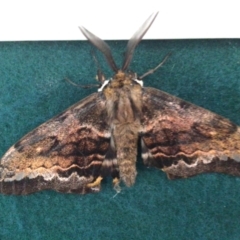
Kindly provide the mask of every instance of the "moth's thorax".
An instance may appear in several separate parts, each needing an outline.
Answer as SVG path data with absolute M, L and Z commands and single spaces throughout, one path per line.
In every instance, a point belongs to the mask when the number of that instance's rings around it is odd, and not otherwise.
M 103 93 L 107 101 L 106 105 L 109 119 L 115 123 L 125 124 L 134 122 L 135 120 L 139 120 L 139 114 L 141 113 L 142 103 L 141 99 L 142 91 L 142 87 L 137 81 L 133 79 L 134 75 L 130 73 L 126 73 L 120 70 L 119 70 L 109 82 L 103 90 Z
M 124 72 L 121 70 L 119 70 L 113 77 L 109 82 L 108 86 L 112 88 L 120 88 L 128 86 L 132 86 L 136 84 L 136 83 L 141 86 L 140 84 L 136 82 L 136 74 L 134 73 L 128 73 Z

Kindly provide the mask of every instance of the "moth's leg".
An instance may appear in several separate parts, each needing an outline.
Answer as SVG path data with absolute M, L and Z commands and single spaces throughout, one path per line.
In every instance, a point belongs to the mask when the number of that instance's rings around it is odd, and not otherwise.
M 114 190 L 118 193 L 120 193 L 121 189 L 120 184 L 120 178 L 117 177 L 113 179 L 113 186 Z
M 111 176 L 113 179 L 113 183 L 114 189 L 118 192 L 120 192 L 120 188 L 119 185 L 120 181 L 119 172 L 119 168 L 117 160 L 117 156 L 114 142 L 112 138 L 111 137 L 109 148 L 105 156 L 101 169 L 101 175 L 103 178 L 109 176 Z
M 97 67 L 97 71 L 96 80 L 100 82 L 102 85 L 106 79 L 106 78 L 102 70 L 98 60 L 96 56 L 95 51 L 92 49 L 91 53 Z
M 142 138 L 141 141 L 141 154 L 143 161 L 144 164 L 148 166 L 151 166 L 151 162 L 153 158 L 152 154 L 151 153 L 145 144 Z
M 100 176 L 98 177 L 97 177 L 95 181 L 91 183 L 87 184 L 87 187 L 92 189 L 93 190 L 95 188 L 99 189 L 101 184 L 101 180 L 104 179 Z
M 141 80 L 145 77 L 149 75 L 154 73 L 157 69 L 161 67 L 169 57 L 171 54 L 172 53 L 168 53 L 162 61 L 153 69 L 151 69 L 138 78 L 140 80 Z

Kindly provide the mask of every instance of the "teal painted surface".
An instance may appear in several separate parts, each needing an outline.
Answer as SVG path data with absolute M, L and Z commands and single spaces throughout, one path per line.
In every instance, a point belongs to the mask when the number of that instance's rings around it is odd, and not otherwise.
M 239 239 L 240 233 L 240 178 L 218 174 L 206 174 L 183 180 L 168 181 L 164 173 L 157 170 L 144 167 L 139 158 L 137 182 L 132 188 L 123 187 L 121 193 L 116 196 L 109 179 L 103 182 L 101 193 L 89 195 L 72 195 L 62 194 L 51 191 L 46 191 L 27 196 L 8 196 L 0 195 L 0 239 L 104 239 L 230 239 Z M 0 42 L 0 157 L 4 154 L 9 147 L 31 130 L 52 117 L 97 89 L 79 89 L 65 81 L 66 77 L 79 84 L 88 84 L 95 83 L 96 67 L 90 52 L 91 47 L 88 42 Z M 240 126 L 240 40 L 184 40 L 166 41 L 142 41 L 136 51 L 130 69 L 141 74 L 154 67 L 161 61 L 168 52 L 173 52 L 167 63 L 154 74 L 145 79 L 145 86 L 152 86 L 208 109 L 230 119 Z M 109 42 L 117 62 L 121 65 L 121 58 L 126 42 L 117 42 Z M 111 73 L 103 59 L 99 56 L 103 67 L 110 78 Z

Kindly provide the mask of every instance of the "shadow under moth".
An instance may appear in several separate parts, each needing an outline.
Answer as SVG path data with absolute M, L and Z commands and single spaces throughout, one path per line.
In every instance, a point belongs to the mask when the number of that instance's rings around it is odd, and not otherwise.
M 101 180 L 105 177 L 112 176 L 115 190 L 120 191 L 119 183 L 123 182 L 127 186 L 133 186 L 137 174 L 136 167 L 137 150 L 138 142 L 141 141 L 141 151 L 144 164 L 158 168 L 164 171 L 170 179 L 185 178 L 206 172 L 218 172 L 240 176 L 240 130 L 238 126 L 226 119 L 218 115 L 154 88 L 143 87 L 142 78 L 156 70 L 162 63 L 151 71 L 138 78 L 136 74 L 130 73 L 127 70 L 132 58 L 134 50 L 157 16 L 157 13 L 151 15 L 129 41 L 127 46 L 122 68 L 118 68 L 112 56 L 109 46 L 102 40 L 82 27 L 80 29 L 87 39 L 104 54 L 109 65 L 116 74 L 109 80 L 105 80 L 102 74 L 97 75 L 101 86 L 96 92 L 72 106 L 62 113 L 41 125 L 12 146 L 2 158 L 0 164 L 0 192 L 6 194 L 27 194 L 47 189 L 51 189 L 66 193 L 78 193 L 82 194 L 100 191 Z

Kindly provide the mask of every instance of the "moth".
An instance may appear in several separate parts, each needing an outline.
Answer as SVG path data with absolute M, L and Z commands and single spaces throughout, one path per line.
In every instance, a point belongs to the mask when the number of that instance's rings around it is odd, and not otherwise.
M 127 186 L 133 186 L 137 175 L 136 166 L 137 147 L 140 140 L 142 157 L 144 164 L 158 168 L 164 171 L 170 179 L 185 178 L 206 172 L 218 172 L 240 176 L 240 130 L 238 126 L 226 119 L 218 115 L 154 88 L 143 87 L 143 81 L 134 74 L 127 71 L 135 48 L 156 18 L 157 13 L 153 13 L 128 42 L 122 67 L 118 68 L 112 56 L 109 46 L 102 40 L 81 26 L 81 29 L 86 38 L 104 54 L 109 65 L 115 74 L 111 79 L 106 80 L 99 75 L 101 86 L 96 92 L 72 106 L 62 113 L 41 125 L 12 146 L 2 158 L 0 164 L 0 192 L 6 194 L 27 194 L 46 189 L 51 189 L 65 193 L 77 193 L 82 194 L 100 191 L 101 180 L 108 176 L 112 177 L 115 189 L 119 192 L 119 185 L 121 181 Z

